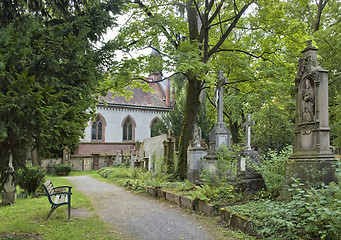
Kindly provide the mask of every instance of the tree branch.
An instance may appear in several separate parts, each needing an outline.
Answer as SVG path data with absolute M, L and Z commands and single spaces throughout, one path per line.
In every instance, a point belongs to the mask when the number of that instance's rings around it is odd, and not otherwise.
M 340 19 L 334 23 L 330 24 L 329 27 L 331 27 L 340 23 L 341 21 L 341 19 Z
M 309 5 L 306 5 L 308 11 L 309 17 L 311 21 L 313 26 L 315 25 L 315 22 L 313 18 L 312 13 L 311 13 Z
M 219 5 L 217 7 L 215 11 L 209 19 L 209 24 L 213 23 L 212 22 L 220 12 L 222 6 L 223 6 L 224 1 L 225 0 L 221 1 Z
M 169 76 L 163 78 L 159 80 L 151 81 L 150 81 L 145 78 L 138 77 L 133 79 L 134 80 L 141 80 L 148 83 L 156 83 L 161 82 L 170 78 L 178 74 L 182 74 L 186 76 L 186 75 L 180 72 L 175 72 L 177 73 L 174 73 Z
M 209 51 L 208 56 L 209 57 L 216 53 L 219 48 L 220 48 L 223 43 L 227 38 L 232 31 L 243 14 L 252 3 L 254 3 L 255 0 L 251 0 L 248 4 L 244 5 L 240 12 L 235 16 L 234 20 L 230 25 L 226 31 L 215 46 Z
M 275 51 L 271 52 L 264 51 L 261 55 L 258 56 L 248 52 L 244 50 L 236 49 L 220 49 L 216 51 L 219 52 L 240 52 L 250 56 L 254 58 L 260 58 L 264 60 L 265 61 L 269 61 L 273 63 L 274 64 L 271 60 L 264 57 L 262 56 L 265 54 L 273 54 L 280 50 L 281 49 L 276 49 Z
M 161 25 L 161 27 L 162 31 L 168 40 L 173 44 L 176 49 L 180 46 L 179 45 L 173 38 L 170 34 L 165 27 L 166 26 Z M 154 16 L 148 8 L 139 0 L 135 0 L 134 3 L 137 3 L 141 8 L 147 15 L 149 17 L 154 17 Z
M 230 21 L 236 18 L 236 16 L 232 17 L 226 20 L 222 21 L 220 21 L 209 26 L 210 28 L 217 25 L 222 25 L 220 24 L 225 23 Z M 220 13 L 219 15 L 219 21 L 220 19 Z
M 193 1 L 196 8 L 196 10 L 200 19 L 201 22 L 204 26 L 204 21 L 201 15 L 199 7 L 196 1 L 194 0 Z

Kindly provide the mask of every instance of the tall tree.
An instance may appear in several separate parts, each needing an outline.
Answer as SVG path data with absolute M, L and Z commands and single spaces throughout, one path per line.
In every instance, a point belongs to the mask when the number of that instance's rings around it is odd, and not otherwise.
M 130 16 L 125 25 L 120 29 L 120 33 L 116 40 L 123 44 L 121 50 L 125 53 L 136 50 L 150 47 L 155 48 L 160 52 L 163 59 L 163 68 L 164 72 L 182 73 L 186 78 L 186 96 L 179 148 L 179 175 L 182 179 L 186 177 L 186 160 L 188 143 L 192 139 L 193 131 L 193 126 L 196 122 L 200 105 L 200 94 L 204 88 L 213 88 L 216 83 L 216 77 L 218 70 L 222 69 L 228 76 L 234 69 L 223 69 L 226 65 L 223 56 L 229 55 L 239 57 L 244 54 L 252 59 L 266 60 L 273 53 L 291 45 L 276 46 L 276 42 L 271 42 L 270 38 L 274 35 L 271 29 L 275 29 L 276 37 L 288 34 L 289 29 L 295 33 L 299 30 L 297 26 L 284 16 L 281 1 L 269 1 L 258 0 L 221 1 L 205 0 L 200 1 L 192 0 L 175 2 L 163 0 L 146 1 L 137 0 L 129 6 Z M 112 78 L 122 77 L 121 71 L 130 72 L 125 76 L 134 79 L 138 79 L 158 65 L 145 56 L 140 56 L 136 59 L 131 57 L 127 54 L 113 71 Z M 245 34 L 249 36 L 255 25 L 253 21 L 262 22 L 268 28 L 262 32 L 265 40 L 261 40 L 257 34 L 262 31 L 262 23 L 257 29 L 255 37 L 260 41 L 256 42 L 249 37 L 249 44 L 255 43 L 255 45 L 242 44 L 237 40 Z M 282 40 L 289 42 L 301 37 L 301 33 L 296 36 Z M 302 41 L 298 41 L 302 46 Z
M 88 121 L 92 115 L 100 81 L 104 76 L 104 71 L 112 57 L 113 45 L 104 45 L 100 48 L 95 45 L 106 31 L 110 27 L 115 23 L 115 15 L 119 10 L 119 3 L 114 0 L 102 1 L 96 1 L 74 0 L 70 1 L 16 0 L 5 0 L 0 3 L 0 123 L 1 188 L 6 180 L 6 172 L 8 167 L 9 155 L 13 156 L 13 165 L 16 170 L 24 165 L 28 152 L 35 149 L 46 155 L 60 153 L 64 146 L 76 147 Z

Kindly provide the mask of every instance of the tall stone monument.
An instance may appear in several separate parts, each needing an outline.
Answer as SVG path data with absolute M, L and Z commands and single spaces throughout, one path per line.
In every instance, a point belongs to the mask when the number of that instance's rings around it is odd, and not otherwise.
M 317 58 L 317 53 L 318 49 L 312 46 L 312 41 L 308 41 L 307 46 L 302 52 L 303 57 L 299 60 L 297 76 L 295 80 L 296 110 L 295 128 L 294 151 L 288 163 L 286 172 L 287 178 L 292 178 L 300 179 L 302 182 L 310 184 L 322 181 L 326 183 L 335 180 L 335 172 L 332 166 L 335 160 L 330 148 L 330 135 L 328 107 L 328 71 L 319 66 Z
M 224 72 L 220 70 L 218 74 L 217 93 L 217 122 L 212 130 L 211 130 L 209 138 L 211 150 L 214 152 L 221 146 L 226 146 L 226 147 L 230 145 L 230 133 L 226 126 L 226 125 L 223 120 L 223 84 L 228 82 L 228 80 L 224 78 L 223 73 Z
M 223 71 L 220 70 L 218 74 L 218 80 L 216 94 L 217 95 L 216 99 L 217 103 L 217 122 L 211 131 L 209 137 L 209 151 L 207 155 L 206 154 L 207 166 L 210 172 L 215 173 L 216 169 L 217 156 L 216 151 L 222 146 L 228 147 L 230 144 L 230 133 L 225 124 L 223 120 L 223 84 L 229 81 L 223 75 Z

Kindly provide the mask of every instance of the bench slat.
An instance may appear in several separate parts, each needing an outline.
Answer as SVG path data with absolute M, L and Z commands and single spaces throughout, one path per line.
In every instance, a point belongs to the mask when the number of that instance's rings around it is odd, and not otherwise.
M 65 199 L 65 194 L 64 194 L 62 195 L 61 195 L 59 203 L 63 203 L 67 201 L 63 201 L 65 200 L 64 197 Z
M 47 186 L 47 191 L 48 189 L 49 194 L 53 194 L 54 193 L 54 189 L 52 184 Z
M 56 204 L 59 204 L 59 202 L 61 195 L 55 195 L 54 200 L 53 198 L 53 202 Z

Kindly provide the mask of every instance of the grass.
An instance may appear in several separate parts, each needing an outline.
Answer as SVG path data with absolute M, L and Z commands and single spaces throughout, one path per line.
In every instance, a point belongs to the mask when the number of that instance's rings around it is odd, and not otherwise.
M 37 198 L 18 199 L 15 204 L 7 206 L 0 207 L 0 239 L 47 239 L 51 240 L 56 239 L 118 239 L 111 231 L 110 227 L 96 216 L 94 215 L 87 218 L 76 218 L 71 216 L 71 218 L 67 220 L 66 206 L 64 206 L 57 208 L 46 222 L 44 220 L 50 210 L 51 206 L 46 197 L 44 196 Z M 72 204 L 71 215 L 74 208 L 85 208 L 89 211 L 93 211 L 91 202 L 87 197 L 74 189 L 72 189 Z M 66 185 L 70 185 L 68 180 L 58 177 L 48 176 L 53 182 L 55 186 Z

